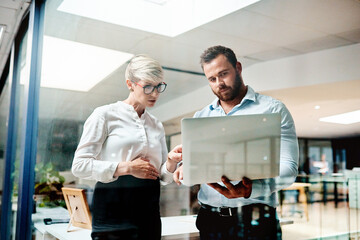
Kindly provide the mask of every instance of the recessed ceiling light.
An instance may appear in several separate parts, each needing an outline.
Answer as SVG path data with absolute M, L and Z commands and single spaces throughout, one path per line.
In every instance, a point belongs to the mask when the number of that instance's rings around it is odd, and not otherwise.
M 214 20 L 257 2 L 261 0 L 229 0 L 225 1 L 213 0 L 146 0 L 148 1 L 140 0 L 123 1 L 117 0 L 63 0 L 57 10 L 85 17 L 141 30 L 171 37 L 176 36 Z
M 320 109 L 320 107 L 321 106 L 317 105 L 313 108 L 316 110 Z
M 319 121 L 334 123 L 343 124 L 351 124 L 360 122 L 360 110 L 356 110 L 356 111 L 349 112 L 341 114 L 331 116 L 322 118 L 319 119 Z
M 54 88 L 78 91 L 88 91 L 133 57 L 133 54 L 118 51 L 81 43 L 57 38 L 48 36 L 44 36 L 44 40 L 42 61 L 41 84 L 42 87 Z M 20 83 L 24 84 L 26 78 L 26 74 L 21 74 Z

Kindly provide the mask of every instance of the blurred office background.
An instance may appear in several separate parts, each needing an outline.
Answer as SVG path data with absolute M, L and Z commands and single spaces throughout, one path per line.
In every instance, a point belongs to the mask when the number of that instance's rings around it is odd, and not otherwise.
M 258 92 L 278 99 L 285 103 L 295 120 L 300 151 L 298 183 L 305 184 L 279 192 L 279 216 L 292 222 L 282 226 L 284 239 L 358 239 L 360 228 L 360 67 L 360 0 L 231 0 L 221 1 L 199 0 L 134 0 L 130 1 L 60 0 L 33 1 L 29 0 L 0 0 L 0 187 L 2 236 L 14 240 L 22 228 L 36 235 L 32 222 L 18 220 L 29 217 L 30 209 L 64 206 L 60 186 L 70 186 L 85 189 L 90 204 L 94 182 L 75 178 L 70 171 L 73 155 L 82 132 L 83 123 L 96 107 L 125 99 L 129 93 L 125 85 L 124 73 L 127 62 L 133 55 L 145 53 L 158 60 L 163 66 L 168 87 L 151 111 L 164 124 L 169 149 L 181 142 L 181 118 L 188 117 L 215 99 L 199 64 L 199 55 L 209 46 L 222 45 L 232 48 L 243 66 L 243 81 Z M 196 199 L 197 188 L 170 184 L 161 188 L 161 216 L 174 216 L 196 214 L 198 207 Z M 36 196 L 35 205 L 26 192 Z M 33 85 L 39 79 L 39 86 Z

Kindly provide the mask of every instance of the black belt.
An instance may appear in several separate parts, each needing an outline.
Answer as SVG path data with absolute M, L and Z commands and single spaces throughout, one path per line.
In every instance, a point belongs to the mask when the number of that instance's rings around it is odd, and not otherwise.
M 220 216 L 225 217 L 237 216 L 238 212 L 238 208 L 236 207 L 233 208 L 229 207 L 215 207 L 208 205 L 200 203 L 201 207 L 202 208 L 209 211 L 218 213 Z

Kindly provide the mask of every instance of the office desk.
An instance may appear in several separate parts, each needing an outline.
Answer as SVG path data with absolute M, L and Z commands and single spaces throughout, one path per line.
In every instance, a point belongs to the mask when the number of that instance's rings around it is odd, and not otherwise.
M 68 232 L 67 233 L 68 224 L 58 224 L 46 225 L 42 222 L 37 222 L 33 224 L 35 228 L 39 233 L 40 231 L 40 235 L 37 235 L 37 239 L 48 240 L 58 239 L 63 240 L 75 240 L 73 239 L 82 240 L 90 240 L 91 238 L 91 230 L 74 227 L 70 227 L 72 231 Z
M 68 224 L 57 224 L 45 225 L 42 220 L 34 223 L 34 227 L 43 235 L 43 240 L 48 240 L 56 238 L 62 240 L 82 240 L 91 239 L 91 230 L 74 227 L 73 226 L 70 228 L 71 232 L 67 232 Z M 162 222 L 162 237 L 171 236 L 174 240 L 178 237 L 180 238 L 186 234 L 189 236 L 198 236 L 198 231 L 195 225 L 196 215 L 186 215 L 188 216 L 165 217 L 161 218 Z
M 33 220 L 35 229 L 41 234 L 37 234 L 37 239 L 48 240 L 52 240 L 56 239 L 63 240 L 91 240 L 91 230 L 74 227 L 73 226 L 70 228 L 71 232 L 67 232 L 68 224 L 59 224 L 45 225 L 42 219 L 46 217 L 61 218 L 65 218 L 69 216 L 67 210 L 63 208 L 56 208 L 52 209 L 40 208 L 36 214 L 33 214 Z M 186 216 L 161 217 L 162 225 L 162 233 L 163 239 L 184 239 L 184 237 L 190 237 L 199 236 L 198 230 L 195 225 L 196 215 L 184 215 Z M 280 225 L 292 224 L 294 222 L 292 220 L 280 219 Z
M 71 232 L 67 232 L 68 225 L 67 223 L 61 224 L 57 224 L 45 225 L 43 221 L 44 218 L 55 218 L 59 219 L 63 218 L 65 219 L 70 217 L 67 210 L 63 208 L 59 207 L 60 208 L 38 208 L 36 214 L 33 214 L 32 218 L 34 223 L 34 227 L 41 233 L 40 237 L 44 240 L 48 240 L 56 238 L 62 240 L 75 240 L 73 239 L 82 240 L 91 239 L 91 230 L 79 228 L 72 226 L 70 228 Z M 189 236 L 198 236 L 198 230 L 195 225 L 196 215 L 184 215 L 186 216 L 161 217 L 162 225 L 162 237 L 171 236 L 171 239 L 182 238 L 184 235 Z

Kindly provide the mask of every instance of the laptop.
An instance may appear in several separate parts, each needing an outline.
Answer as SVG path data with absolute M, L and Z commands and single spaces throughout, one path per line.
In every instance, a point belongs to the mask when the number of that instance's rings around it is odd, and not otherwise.
M 225 175 L 231 180 L 241 180 L 244 176 L 253 179 L 273 178 L 279 175 L 280 149 L 280 113 L 272 113 L 268 114 L 258 114 L 214 117 L 194 118 L 184 118 L 181 122 L 183 166 L 183 184 L 190 186 L 192 185 L 206 183 L 221 182 L 221 176 Z

